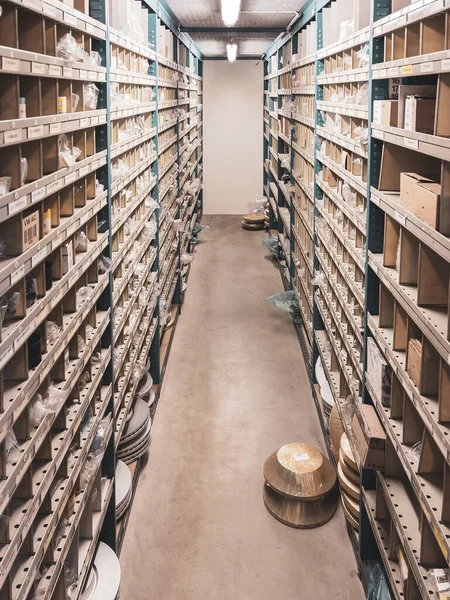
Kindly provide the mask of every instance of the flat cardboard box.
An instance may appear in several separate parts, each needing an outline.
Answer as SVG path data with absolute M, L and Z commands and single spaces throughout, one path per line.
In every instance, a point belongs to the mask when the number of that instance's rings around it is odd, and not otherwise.
M 416 95 L 432 97 L 436 95 L 436 85 L 398 85 L 398 127 L 404 128 L 405 118 L 405 106 L 407 97 Z
M 23 217 L 22 222 L 22 242 L 23 252 L 39 241 L 40 227 L 39 209 Z
M 388 126 L 397 127 L 398 125 L 398 101 L 394 100 L 375 100 L 373 104 L 373 123 L 380 124 Z
M 420 390 L 421 384 L 422 356 L 422 343 L 417 339 L 413 338 L 409 340 L 408 348 L 407 371 L 409 375 L 414 383 Z
M 404 129 L 408 131 L 418 132 L 432 135 L 434 132 L 434 128 L 436 108 L 436 98 L 418 95 L 414 95 L 406 97 L 405 104 Z
M 401 173 L 400 178 L 400 202 L 425 223 L 434 229 L 439 230 L 440 198 L 441 192 L 441 184 L 428 178 L 416 173 Z
M 386 435 L 374 408 L 370 405 L 366 404 L 361 404 L 357 408 L 352 420 L 352 426 L 356 447 L 361 460 L 363 467 L 367 469 L 384 470 L 385 457 Z
M 367 376 L 378 398 L 384 407 L 390 407 L 391 389 L 391 382 L 392 370 L 386 361 L 373 338 L 369 337 L 367 340 Z

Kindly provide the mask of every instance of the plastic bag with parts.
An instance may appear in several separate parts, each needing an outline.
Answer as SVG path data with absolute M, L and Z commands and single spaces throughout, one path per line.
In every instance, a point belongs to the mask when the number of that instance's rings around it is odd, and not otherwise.
M 287 291 L 271 296 L 266 299 L 269 303 L 276 307 L 286 311 L 290 313 L 293 319 L 297 323 L 301 323 L 302 321 L 299 305 L 295 292 L 293 290 Z

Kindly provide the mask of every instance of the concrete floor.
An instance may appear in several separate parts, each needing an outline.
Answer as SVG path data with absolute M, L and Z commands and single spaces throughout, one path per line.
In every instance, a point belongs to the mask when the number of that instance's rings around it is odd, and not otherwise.
M 142 471 L 121 555 L 122 576 L 121 600 L 275 600 L 363 600 L 363 594 L 356 570 L 356 565 L 341 509 L 327 525 L 313 530 L 295 530 L 280 524 L 266 510 L 262 501 L 263 463 L 267 456 L 283 444 L 297 440 L 325 448 L 299 345 L 290 317 L 266 303 L 266 297 L 283 290 L 279 274 L 262 245 L 263 233 L 242 231 L 239 218 L 218 216 L 203 219 L 210 226 L 196 250 L 184 306 L 175 336 L 153 432 L 153 439 L 148 463 Z

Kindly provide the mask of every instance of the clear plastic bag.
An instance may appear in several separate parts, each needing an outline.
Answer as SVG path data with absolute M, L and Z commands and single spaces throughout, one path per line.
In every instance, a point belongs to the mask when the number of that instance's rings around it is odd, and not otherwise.
M 295 322 L 300 323 L 302 320 L 299 306 L 297 298 L 295 293 L 292 289 L 291 291 L 286 291 L 276 295 L 271 296 L 266 299 L 270 304 L 276 307 L 286 311 L 290 313 Z
M 80 231 L 75 234 L 74 241 L 75 252 L 78 253 L 83 253 L 87 251 L 88 247 L 88 240 L 84 232 Z
M 19 445 L 16 437 L 12 427 L 8 430 L 8 432 L 5 439 L 5 448 L 7 459 L 11 452 L 19 448 Z
M 59 168 L 72 167 L 76 162 L 82 151 L 77 147 L 70 148 L 69 140 L 65 134 L 58 135 Z
M 368 591 L 367 600 L 392 600 L 387 582 L 385 577 L 383 568 L 378 564 L 376 564 L 370 576 L 368 584 Z
M 340 26 L 340 31 L 339 40 L 343 40 L 347 38 L 354 33 L 354 20 L 352 19 L 350 20 L 345 20 L 341 21 Z
M 37 427 L 46 416 L 53 413 L 51 409 L 43 400 L 42 396 L 38 393 L 32 402 L 31 401 L 29 412 L 29 420 L 31 427 Z
M 417 465 L 419 462 L 420 457 L 422 449 L 422 441 L 419 441 L 407 449 L 406 454 L 409 460 L 413 462 Z
M 90 63 L 91 59 L 89 55 L 70 33 L 66 33 L 62 37 L 57 44 L 56 49 L 56 57 L 66 60 L 71 61 L 79 62 L 80 61 Z
M 28 172 L 28 162 L 26 158 L 22 157 L 21 160 L 21 186 L 23 186 L 24 185 L 27 178 Z
M 83 99 L 85 108 L 92 110 L 96 110 L 98 101 L 99 90 L 95 84 L 92 83 L 83 85 Z
M 80 96 L 74 93 L 72 93 L 71 96 L 71 104 L 72 104 L 71 108 L 72 112 L 76 112 L 79 104 Z
M 0 177 L 0 197 L 9 193 L 11 188 L 11 177 L 3 176 L 4 177 Z
M 436 585 L 439 595 L 442 600 L 447 599 L 450 595 L 450 569 L 440 569 L 431 569 L 430 574 L 434 577 Z
M 87 286 L 82 286 L 76 293 L 76 301 L 77 307 L 81 306 L 81 304 L 87 300 L 92 294 L 93 289 Z
M 264 238 L 262 242 L 263 247 L 267 248 L 272 255 L 272 256 L 277 257 L 278 255 L 278 237 L 276 236 L 267 236 L 269 237 Z
M 52 345 L 56 342 L 61 331 L 61 329 L 55 322 L 47 320 L 46 325 L 46 336 L 47 342 L 51 344 Z
M 98 259 L 99 274 L 104 274 L 108 272 L 110 270 L 112 262 L 109 258 L 103 255 L 100 255 Z
M 366 67 L 369 63 L 370 58 L 370 54 L 369 43 L 367 43 L 356 53 L 358 58 L 358 68 L 362 68 Z

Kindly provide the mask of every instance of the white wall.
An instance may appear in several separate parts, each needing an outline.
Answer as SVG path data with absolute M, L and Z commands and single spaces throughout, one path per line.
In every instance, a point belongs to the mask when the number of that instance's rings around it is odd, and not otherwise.
M 263 160 L 263 66 L 262 62 L 242 60 L 231 63 L 227 61 L 212 61 L 206 60 L 203 65 L 204 97 L 203 101 L 204 113 L 204 214 L 244 214 L 248 212 L 248 203 L 262 196 Z

